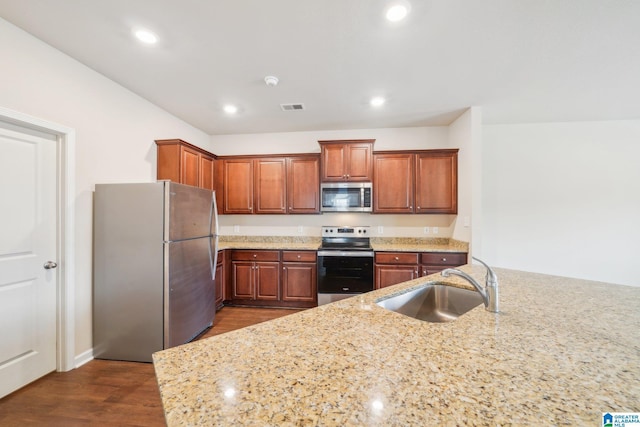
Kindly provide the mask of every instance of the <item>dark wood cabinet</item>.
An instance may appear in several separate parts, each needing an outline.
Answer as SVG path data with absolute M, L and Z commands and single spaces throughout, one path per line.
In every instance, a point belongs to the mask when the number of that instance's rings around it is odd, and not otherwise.
M 394 213 L 457 214 L 457 149 L 451 150 L 429 150 L 406 152 L 379 152 L 374 154 L 373 213 Z
M 248 214 L 253 213 L 253 159 L 225 159 L 222 164 L 223 170 L 224 189 L 223 206 L 224 204 L 223 213 L 228 214 Z
M 304 306 L 313 306 L 317 304 L 317 264 L 315 251 L 283 251 L 282 256 L 282 301 L 298 303 L 309 303 Z
M 453 268 L 467 263 L 467 254 L 455 252 L 376 252 L 375 257 L 375 288 L 378 289 L 421 277 L 440 272 L 446 268 Z
M 415 155 L 411 153 L 396 153 L 392 154 L 374 154 L 373 205 L 373 213 L 414 213 L 414 185 L 415 177 L 414 173 Z
M 467 253 L 445 252 L 428 252 L 420 254 L 421 274 L 423 276 L 440 272 L 447 268 L 453 268 L 462 265 L 467 264 Z
M 232 277 L 232 298 L 235 302 L 242 301 L 276 301 L 280 299 L 280 252 L 263 250 L 256 251 L 238 250 L 234 250 L 231 255 Z
M 448 214 L 457 214 L 458 203 L 457 184 L 457 149 L 453 150 L 436 150 L 416 154 L 415 213 Z
M 373 176 L 373 144 L 375 140 L 327 140 L 323 141 L 319 141 L 321 148 L 321 182 L 368 182 L 372 180 Z
M 418 253 L 406 252 L 376 252 L 374 269 L 375 271 L 375 288 L 378 289 L 406 281 L 415 279 L 420 276 L 418 261 Z
M 233 250 L 231 254 L 232 288 L 231 304 L 274 307 L 309 308 L 317 305 L 316 262 L 316 251 L 307 251 Z
M 287 212 L 286 199 L 286 158 L 263 158 L 253 160 L 254 164 L 254 213 L 261 214 L 283 214 Z
M 254 214 L 319 213 L 319 155 L 292 155 L 281 157 L 230 157 L 222 159 L 222 167 L 224 171 L 224 205 L 223 214 Z
M 216 310 L 220 309 L 223 306 L 225 298 L 226 279 L 224 264 L 225 266 L 225 251 L 221 249 L 218 253 L 216 266 L 215 273 L 215 302 Z
M 316 214 L 320 213 L 319 175 L 320 165 L 320 157 L 317 155 L 307 155 L 309 156 L 291 157 L 287 158 L 287 193 L 288 207 L 287 212 L 290 214 Z
M 156 140 L 157 148 L 157 180 L 166 180 L 213 190 L 215 189 L 215 175 L 214 170 L 215 160 L 215 156 L 208 152 L 179 139 L 171 139 L 167 140 Z

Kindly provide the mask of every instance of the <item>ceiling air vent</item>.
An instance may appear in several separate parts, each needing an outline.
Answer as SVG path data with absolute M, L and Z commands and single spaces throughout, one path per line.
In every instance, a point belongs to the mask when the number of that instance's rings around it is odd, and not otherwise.
M 297 103 L 293 104 L 280 104 L 282 110 L 285 111 L 293 111 L 304 110 L 304 104 L 300 103 Z

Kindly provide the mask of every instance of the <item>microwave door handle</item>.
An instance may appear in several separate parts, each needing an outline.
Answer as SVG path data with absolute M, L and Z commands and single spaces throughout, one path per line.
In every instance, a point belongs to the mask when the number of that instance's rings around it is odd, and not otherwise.
M 365 190 L 364 187 L 361 187 L 360 190 L 360 207 L 364 207 L 365 194 Z

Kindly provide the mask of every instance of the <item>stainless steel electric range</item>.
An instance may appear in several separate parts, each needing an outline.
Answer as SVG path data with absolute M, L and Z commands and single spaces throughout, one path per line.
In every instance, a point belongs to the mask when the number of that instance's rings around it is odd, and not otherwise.
M 318 267 L 318 304 L 322 305 L 358 294 L 374 290 L 374 253 L 370 243 L 370 231 L 368 226 L 322 226 L 322 243 L 318 251 L 317 263 Z

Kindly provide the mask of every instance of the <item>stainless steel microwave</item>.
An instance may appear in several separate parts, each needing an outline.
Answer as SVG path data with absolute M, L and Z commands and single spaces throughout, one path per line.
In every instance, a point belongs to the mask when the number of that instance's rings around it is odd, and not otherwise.
M 321 210 L 324 212 L 372 212 L 372 182 L 366 182 L 356 183 L 354 182 L 347 182 L 343 183 L 321 183 Z

